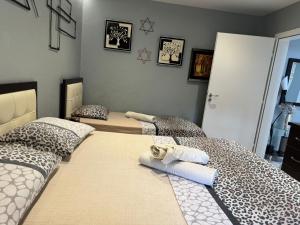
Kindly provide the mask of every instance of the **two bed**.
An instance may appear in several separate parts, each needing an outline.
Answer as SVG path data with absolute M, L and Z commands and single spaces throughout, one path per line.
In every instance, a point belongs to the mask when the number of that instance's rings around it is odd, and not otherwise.
M 60 118 L 72 119 L 77 121 L 83 123 L 93 126 L 98 131 L 117 132 L 121 133 L 136 134 L 155 135 L 166 136 L 185 136 L 187 137 L 200 136 L 198 137 L 205 136 L 204 132 L 195 124 L 191 122 L 181 118 L 173 116 L 161 116 L 157 117 L 157 121 L 153 123 L 150 123 L 136 120 L 131 118 L 126 118 L 125 113 L 117 112 L 109 112 L 107 120 L 94 119 L 86 118 L 72 118 L 72 113 L 74 112 L 83 105 L 83 78 L 75 78 L 73 79 L 66 79 L 62 81 L 61 88 L 60 111 Z
M 169 225 L 182 224 L 221 224 L 225 225 L 236 224 L 248 225 L 253 224 L 292 224 L 296 225 L 300 223 L 300 186 L 298 182 L 281 171 L 271 166 L 268 162 L 261 160 L 237 144 L 223 140 L 212 139 L 178 138 L 179 142 L 191 146 L 203 147 L 211 156 L 210 166 L 218 169 L 219 173 L 218 180 L 212 188 L 178 177 L 162 173 L 139 165 L 138 158 L 141 152 L 148 150 L 151 144 L 173 142 L 172 138 L 101 132 L 94 132 L 74 153 L 71 160 L 68 164 L 63 164 L 25 221 L 25 225 L 64 224 L 68 225 L 81 224 L 140 224 L 147 224 L 151 225 L 160 224 Z
M 220 139 L 193 137 L 167 137 L 116 133 L 95 131 L 82 142 L 71 156 L 70 161 L 60 163 L 60 167 L 48 184 L 38 201 L 37 198 L 49 178 L 43 179 L 28 201 L 28 207 L 16 207 L 17 210 L 22 210 L 23 214 L 18 217 L 24 219 L 25 212 L 31 208 L 33 200 L 37 201 L 24 221 L 23 225 L 62 225 L 121 224 L 154 225 L 199 224 L 203 225 L 210 224 L 216 225 L 245 224 L 300 224 L 300 183 L 283 172 L 277 169 L 236 143 Z M 219 172 L 219 176 L 212 188 L 181 178 L 163 173 L 141 166 L 138 162 L 139 155 L 149 149 L 150 145 L 161 143 L 174 143 L 202 149 L 209 154 L 210 158 L 209 166 L 216 168 Z M 7 197 L 2 194 L 12 195 L 0 187 L 0 221 L 6 224 L 18 224 L 13 221 L 9 223 L 2 221 L 13 218 L 5 204 Z M 0 102 L 1 108 L 11 103 L 13 99 L 2 101 L 3 95 L 0 95 Z M 34 173 L 41 179 L 43 172 L 35 166 Z M 5 183 L 7 176 L 0 175 L 0 184 Z M 28 104 L 35 104 L 35 98 L 25 99 Z M 6 119 L 5 124 L 15 121 L 16 117 Z M 35 119 L 35 117 L 18 124 L 20 126 Z M 11 126 L 4 133 L 15 127 Z M 54 174 L 51 169 L 47 174 Z M 27 175 L 29 180 L 33 176 Z M 54 162 L 59 164 L 59 159 Z M 12 168 L 10 163 L 7 168 Z

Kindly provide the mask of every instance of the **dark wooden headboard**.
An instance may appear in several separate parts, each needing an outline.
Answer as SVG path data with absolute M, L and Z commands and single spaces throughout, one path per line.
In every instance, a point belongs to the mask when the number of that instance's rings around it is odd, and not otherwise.
M 32 82 L 28 82 L 12 83 L 0 84 L 0 94 L 4 94 L 16 92 L 20 91 L 24 91 L 34 89 L 36 92 L 37 95 L 37 82 L 35 81 Z
M 10 130 L 23 125 L 27 123 L 36 119 L 37 117 L 37 82 L 22 82 L 18 83 L 12 83 L 0 84 L 0 108 L 1 112 L 0 117 L 0 134 L 4 134 Z
M 83 78 L 77 77 L 79 78 L 63 79 L 63 80 L 60 87 L 60 118 L 66 118 L 66 98 L 67 98 L 66 94 L 67 90 L 67 86 L 71 84 L 82 83 L 83 83 Z

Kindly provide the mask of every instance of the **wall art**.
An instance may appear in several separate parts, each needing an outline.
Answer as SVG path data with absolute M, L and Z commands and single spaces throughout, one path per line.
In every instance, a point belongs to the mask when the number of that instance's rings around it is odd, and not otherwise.
M 48 7 L 50 11 L 49 26 L 49 47 L 51 50 L 58 51 L 60 50 L 61 38 L 61 34 L 63 34 L 73 39 L 76 39 L 77 29 L 77 24 L 76 20 L 72 17 L 72 5 L 70 1 L 68 0 L 47 0 L 47 7 Z
M 118 50 L 123 51 L 131 51 L 131 47 L 132 35 L 133 24 L 132 23 L 116 21 L 108 20 L 106 20 L 105 32 L 105 36 L 104 47 L 106 49 Z
M 19 6 L 25 9 L 30 11 L 31 9 L 30 5 L 29 4 L 28 0 L 10 0 L 10 1 Z
M 161 37 L 159 41 L 158 61 L 158 64 L 164 65 L 177 66 L 182 66 L 184 50 L 185 40 L 183 39 L 174 38 L 166 37 Z
M 193 49 L 192 48 L 190 67 L 189 71 L 188 80 L 209 80 L 210 75 L 212 66 L 213 58 L 214 51 L 213 50 Z
M 147 62 L 151 61 L 151 54 L 153 53 L 146 48 L 142 48 L 144 49 L 139 49 L 138 52 L 138 56 L 137 60 L 141 61 L 144 65 Z
M 141 24 L 141 28 L 140 26 L 139 30 L 144 32 L 146 35 L 151 32 L 154 32 L 154 28 L 153 27 L 155 23 L 156 22 L 151 21 L 148 17 L 146 19 L 142 20 L 140 20 Z

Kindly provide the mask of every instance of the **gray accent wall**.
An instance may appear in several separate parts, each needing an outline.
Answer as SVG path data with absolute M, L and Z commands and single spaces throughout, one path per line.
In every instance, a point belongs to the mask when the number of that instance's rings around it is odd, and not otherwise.
M 278 11 L 271 14 L 262 18 L 263 26 L 260 28 L 262 28 L 261 33 L 265 35 L 272 36 L 276 35 L 275 34 L 291 30 L 296 28 L 300 28 L 300 2 L 299 2 L 290 6 Z
M 84 100 L 86 104 L 104 104 L 113 111 L 125 111 L 130 110 L 153 114 L 164 114 L 180 116 L 201 123 L 208 83 L 204 82 L 188 82 L 187 79 L 192 48 L 214 49 L 215 40 L 217 32 L 237 33 L 254 35 L 259 34 L 261 17 L 246 16 L 209 10 L 172 5 L 143 0 L 89 0 L 84 2 L 81 62 L 81 73 L 85 81 Z M 105 19 L 128 21 L 134 23 L 132 48 L 132 52 L 128 53 L 105 50 L 103 49 L 105 24 Z M 183 66 L 179 67 L 157 66 L 158 42 L 160 36 L 183 37 L 186 41 Z M 140 20 L 147 17 L 155 21 L 154 32 L 146 35 L 139 30 Z M 146 48 L 152 51 L 152 61 L 143 65 L 137 58 L 137 49 Z
M 188 82 L 187 79 L 192 48 L 213 49 L 217 32 L 239 33 L 241 34 L 274 36 L 276 33 L 300 27 L 300 3 L 296 4 L 264 17 L 247 16 L 216 11 L 167 4 L 144 0 L 72 0 L 73 6 L 73 14 L 78 22 L 78 37 L 76 41 L 62 35 L 60 52 L 53 52 L 48 49 L 49 28 L 49 11 L 46 7 L 46 0 L 35 0 L 41 17 L 36 18 L 33 11 L 28 12 L 12 4 L 10 0 L 1 0 L 0 5 L 0 83 L 37 80 L 39 84 L 39 116 L 58 116 L 59 110 L 59 86 L 61 79 L 75 77 L 81 74 L 85 80 L 85 90 L 84 97 L 85 103 L 104 104 L 114 111 L 124 111 L 131 110 L 154 114 L 165 114 L 181 116 L 201 124 L 208 83 L 204 82 Z M 105 19 L 110 19 L 128 21 L 134 24 L 132 48 L 132 52 L 128 53 L 103 50 Z M 156 63 L 158 51 L 158 41 L 160 36 L 167 36 L 185 38 L 186 42 L 183 65 L 182 67 L 176 67 L 158 66 Z M 139 30 L 140 20 L 147 17 L 155 21 L 154 32 L 146 35 Z M 145 47 L 152 51 L 152 60 L 144 65 L 137 61 L 137 50 Z
M 78 36 L 77 41 L 63 36 L 61 38 L 61 51 L 56 53 L 48 49 L 49 29 L 49 10 L 46 6 L 46 0 L 35 0 L 40 16 L 36 18 L 33 10 L 27 11 L 13 4 L 8 0 L 0 0 L 0 83 L 38 80 L 38 96 L 39 116 L 58 116 L 59 108 L 59 86 L 61 77 L 72 77 L 78 75 L 80 70 L 81 32 L 82 4 L 82 0 L 72 0 L 73 4 L 73 15 L 78 22 Z

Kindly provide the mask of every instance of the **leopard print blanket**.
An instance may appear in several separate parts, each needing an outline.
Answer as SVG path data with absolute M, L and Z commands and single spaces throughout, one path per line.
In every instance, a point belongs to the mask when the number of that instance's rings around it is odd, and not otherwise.
M 214 185 L 213 189 L 220 199 L 240 224 L 245 225 L 281 225 L 285 224 L 290 225 L 300 225 L 300 183 L 282 171 L 274 167 L 266 161 L 260 158 L 237 143 L 221 139 L 205 138 L 191 138 L 181 137 L 176 139 L 178 144 L 198 148 L 208 153 L 210 160 L 208 166 L 218 169 L 219 175 Z
M 156 122 L 153 124 L 146 123 L 142 123 L 143 130 L 143 134 L 151 135 L 164 136 L 188 137 L 206 137 L 206 136 L 203 130 L 194 123 L 184 119 L 178 117 L 170 116 L 160 116 L 156 118 Z
M 234 218 L 230 211 L 226 208 L 215 193 L 211 188 L 201 184 L 173 175 L 169 174 L 168 176 L 176 198 L 179 206 L 186 221 L 187 225 L 240 225 L 238 221 Z M 176 144 L 175 140 L 171 137 L 159 136 L 152 136 L 153 140 L 155 144 Z
M 1 143 L 0 146 L 0 224 L 18 225 L 26 213 L 30 208 L 36 198 L 42 190 L 51 175 L 58 166 L 60 162 L 61 158 L 53 153 L 38 151 L 34 149 L 26 147 L 24 145 L 13 143 Z

